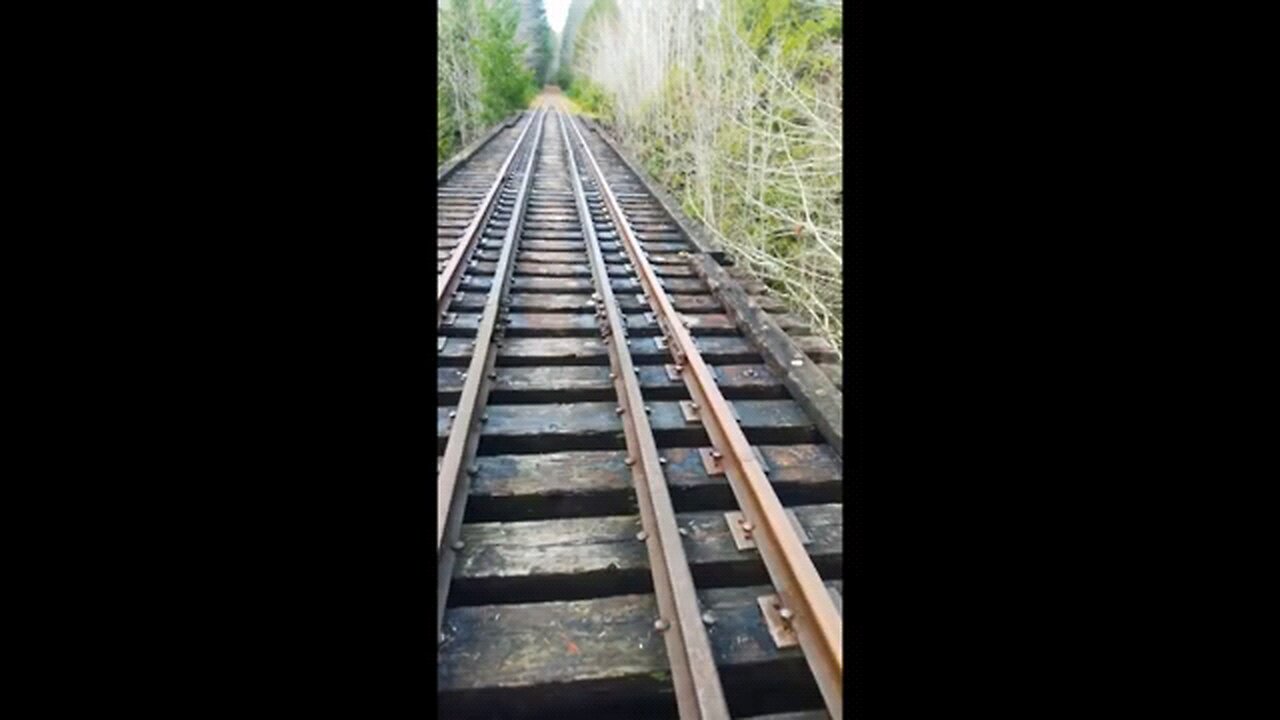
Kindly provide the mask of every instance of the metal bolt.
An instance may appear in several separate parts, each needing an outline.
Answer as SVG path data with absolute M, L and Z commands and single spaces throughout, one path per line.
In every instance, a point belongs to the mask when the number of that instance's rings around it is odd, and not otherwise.
M 496 380 L 497 378 L 497 374 L 496 372 L 492 372 L 487 376 L 492 380 Z
M 716 450 L 712 450 L 711 455 L 714 459 L 720 459 L 724 456 L 720 451 Z
M 668 462 L 667 458 L 663 457 L 660 457 L 659 460 L 660 464 L 664 465 Z
M 678 529 L 679 535 L 687 537 L 689 533 L 687 528 L 681 527 Z
M 637 366 L 635 369 L 634 367 L 634 372 L 638 377 L 640 374 L 640 370 Z
M 481 418 L 481 422 L 487 422 L 489 418 L 489 417 L 486 412 L 486 414 L 483 414 Z
M 644 541 L 648 538 L 647 532 L 642 530 L 636 534 L 636 539 L 639 541 Z
M 448 416 L 450 418 L 455 418 L 456 416 L 456 411 L 449 411 Z
M 462 550 L 465 546 L 465 542 L 460 539 L 453 542 L 451 546 L 453 550 L 458 551 Z
M 645 412 L 651 414 L 652 412 L 651 407 L 647 406 L 645 406 Z
M 670 624 L 666 619 L 660 618 L 654 621 L 654 629 L 660 632 L 664 632 L 670 628 Z
M 611 372 L 609 375 L 609 379 L 612 380 L 616 380 L 618 376 L 617 373 Z
M 625 411 L 623 407 L 620 406 L 615 409 L 616 414 L 620 415 L 624 413 Z
M 474 475 L 478 474 L 478 469 L 479 471 L 478 465 L 472 465 L 468 467 L 467 471 L 470 475 Z
M 742 528 L 745 532 L 749 532 L 753 531 L 754 527 L 753 522 L 745 521 L 740 524 Z
M 708 611 L 702 615 L 702 620 L 706 625 L 710 626 L 715 624 L 716 620 L 714 616 Z
M 628 466 L 632 466 L 633 465 L 635 461 L 633 457 L 627 456 L 624 461 L 624 464 Z
M 783 607 L 779 609 L 779 614 L 782 619 L 786 621 L 790 621 L 794 617 L 794 613 L 791 609 Z
M 675 364 L 674 367 L 677 372 L 682 372 L 684 368 L 682 364 Z

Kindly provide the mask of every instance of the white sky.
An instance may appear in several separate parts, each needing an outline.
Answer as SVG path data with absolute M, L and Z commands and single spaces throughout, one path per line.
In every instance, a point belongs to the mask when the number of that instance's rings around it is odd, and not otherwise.
M 544 6 L 550 28 L 558 33 L 563 32 L 571 0 L 544 0 Z

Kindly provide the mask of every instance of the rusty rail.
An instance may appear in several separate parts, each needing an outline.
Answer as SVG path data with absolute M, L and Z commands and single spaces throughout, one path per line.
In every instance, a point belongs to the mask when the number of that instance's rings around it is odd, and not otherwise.
M 646 543 L 660 617 L 655 620 L 655 628 L 662 632 L 672 670 L 672 679 L 681 720 L 729 720 L 729 712 L 701 614 L 689 563 L 683 547 L 665 475 L 626 338 L 625 320 L 612 289 L 562 112 L 555 112 L 566 146 L 570 177 L 597 293 L 593 294 L 602 335 L 607 344 L 614 383 L 623 422 L 627 454 L 643 528 L 636 538 Z
M 464 260 L 473 248 L 498 194 L 507 179 L 508 172 L 533 122 L 539 119 L 536 112 L 521 132 L 498 172 L 494 182 L 481 202 L 476 213 L 464 231 L 439 277 L 437 285 L 437 329 L 444 319 L 455 291 L 460 283 Z
M 780 600 L 780 614 L 794 631 L 832 719 L 843 718 L 842 625 L 840 614 L 788 518 L 712 374 L 650 264 L 576 121 L 569 120 L 607 208 L 614 221 L 623 247 L 640 276 L 647 301 L 651 304 L 680 374 L 693 400 L 693 406 L 709 437 L 745 519 L 744 528 L 752 531 L 753 538 Z
M 495 335 L 502 299 L 511 276 L 516 248 L 542 135 L 545 111 L 538 111 L 529 122 L 536 126 L 501 249 L 494 278 L 488 294 L 475 339 L 474 350 L 440 465 L 437 480 L 438 503 L 437 548 L 439 567 L 437 635 L 443 619 L 446 599 L 457 547 L 444 545 L 445 536 L 456 538 L 460 530 L 470 476 L 462 473 L 463 460 L 475 454 L 479 441 L 481 424 L 486 420 L 483 411 L 492 381 L 490 377 L 496 360 L 494 349 Z

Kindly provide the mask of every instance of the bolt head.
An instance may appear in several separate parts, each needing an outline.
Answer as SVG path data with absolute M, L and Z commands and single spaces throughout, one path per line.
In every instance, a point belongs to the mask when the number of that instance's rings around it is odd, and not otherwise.
M 464 541 L 460 540 L 455 540 L 451 545 L 452 549 L 456 551 L 462 550 L 465 546 Z
M 746 521 L 741 524 L 742 529 L 747 532 L 750 532 L 754 530 L 754 526 L 752 522 Z
M 654 621 L 654 629 L 660 632 L 664 632 L 669 629 L 670 623 L 664 619 L 660 618 Z
M 789 608 L 783 608 L 779 609 L 779 615 L 782 619 L 787 620 L 791 620 L 794 616 L 794 612 Z
M 643 531 L 638 532 L 635 537 L 639 541 L 644 541 L 648 538 L 647 532 Z
M 710 626 L 715 624 L 716 620 L 714 616 L 709 612 L 705 612 L 702 616 L 702 620 L 706 625 Z

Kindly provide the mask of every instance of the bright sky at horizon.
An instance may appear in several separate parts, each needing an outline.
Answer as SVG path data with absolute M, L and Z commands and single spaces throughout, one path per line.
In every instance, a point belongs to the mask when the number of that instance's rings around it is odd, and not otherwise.
M 547 17 L 548 23 L 551 29 L 558 33 L 562 32 L 566 21 L 567 15 L 571 0 L 545 0 L 544 5 Z

